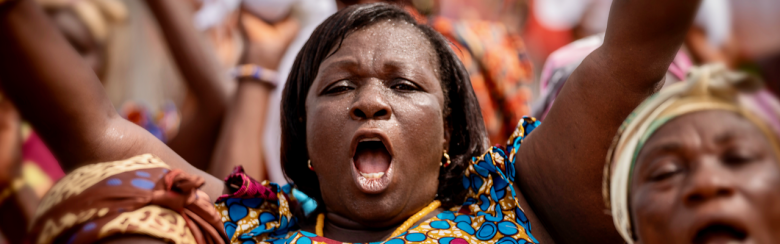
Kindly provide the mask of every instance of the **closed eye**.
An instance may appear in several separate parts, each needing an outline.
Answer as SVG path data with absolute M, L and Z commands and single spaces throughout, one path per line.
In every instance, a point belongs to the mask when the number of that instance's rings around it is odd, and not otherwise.
M 751 162 L 755 161 L 761 158 L 761 154 L 759 153 L 751 152 L 747 150 L 743 149 L 730 149 L 725 151 L 721 157 L 721 160 L 728 165 L 737 166 L 745 164 Z
M 649 180 L 655 182 L 659 182 L 670 178 L 683 171 L 683 169 L 679 163 L 673 161 L 673 159 L 661 159 L 667 162 L 656 162 L 660 165 L 654 168 L 649 175 Z

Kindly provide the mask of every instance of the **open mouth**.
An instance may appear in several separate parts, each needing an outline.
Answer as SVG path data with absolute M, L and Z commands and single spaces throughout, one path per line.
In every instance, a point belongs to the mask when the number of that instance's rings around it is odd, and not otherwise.
M 359 189 L 364 192 L 370 194 L 376 194 L 381 192 L 387 188 L 391 180 L 392 172 L 392 156 L 391 151 L 385 143 L 387 141 L 382 135 L 365 135 L 357 137 L 356 143 L 353 141 L 353 175 Z
M 746 231 L 744 229 L 732 225 L 715 223 L 707 226 L 698 231 L 693 239 L 693 243 L 698 244 L 713 244 L 718 243 L 729 244 L 744 243 L 748 236 Z

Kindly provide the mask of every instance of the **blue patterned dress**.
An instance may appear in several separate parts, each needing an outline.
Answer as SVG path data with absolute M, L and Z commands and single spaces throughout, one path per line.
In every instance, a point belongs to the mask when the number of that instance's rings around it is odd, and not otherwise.
M 530 222 L 517 202 L 513 183 L 516 176 L 514 155 L 525 137 L 540 124 L 536 119 L 525 117 L 509 139 L 505 149 L 494 146 L 481 156 L 473 158 L 464 175 L 463 186 L 468 190 L 467 197 L 464 204 L 450 209 L 411 228 L 406 232 L 380 243 L 390 244 L 417 243 L 459 244 L 466 243 L 494 243 L 509 244 L 538 243 L 532 235 Z M 221 197 L 215 205 L 222 218 L 230 243 L 295 243 L 299 244 L 320 243 L 341 243 L 300 229 L 291 208 L 309 206 L 313 204 L 289 185 L 282 187 L 269 182 L 258 183 L 239 173 L 231 177 L 240 179 L 241 189 L 235 194 Z

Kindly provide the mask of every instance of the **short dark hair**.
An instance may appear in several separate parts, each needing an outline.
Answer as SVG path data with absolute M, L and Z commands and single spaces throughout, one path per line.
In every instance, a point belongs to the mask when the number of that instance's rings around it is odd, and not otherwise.
M 296 186 L 300 190 L 317 201 L 321 207 L 323 203 L 318 180 L 316 173 L 308 169 L 308 155 L 306 139 L 306 120 L 305 101 L 310 88 L 317 75 L 320 64 L 329 56 L 335 53 L 349 34 L 384 20 L 390 20 L 409 23 L 422 32 L 430 42 L 439 63 L 438 74 L 445 97 L 444 119 L 450 136 L 448 152 L 452 163 L 449 167 L 441 168 L 439 177 L 438 198 L 445 207 L 459 205 L 464 202 L 466 191 L 462 184 L 464 173 L 472 157 L 481 155 L 488 147 L 486 132 L 479 105 L 471 85 L 467 71 L 451 48 L 448 41 L 431 27 L 417 23 L 411 15 L 399 7 L 384 3 L 373 3 L 348 7 L 332 15 L 316 28 L 297 56 L 287 80 L 283 93 L 281 115 L 281 163 L 285 174 Z

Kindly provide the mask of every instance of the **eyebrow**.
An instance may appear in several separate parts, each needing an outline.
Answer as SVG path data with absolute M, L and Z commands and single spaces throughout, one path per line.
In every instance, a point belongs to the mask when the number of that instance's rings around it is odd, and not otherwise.
M 721 144 L 723 144 L 733 140 L 736 136 L 736 134 L 732 131 L 730 130 L 716 136 L 715 138 L 715 142 L 720 145 Z
M 682 150 L 683 146 L 681 143 L 675 142 L 668 142 L 666 143 L 662 143 L 659 145 L 653 145 L 648 149 L 651 150 L 645 153 L 647 154 L 663 153 L 670 152 L 674 152 Z
M 341 58 L 340 60 L 334 61 L 330 63 L 323 67 L 323 68 L 327 69 L 339 67 L 351 66 L 355 66 L 359 65 L 359 62 L 353 58 Z

